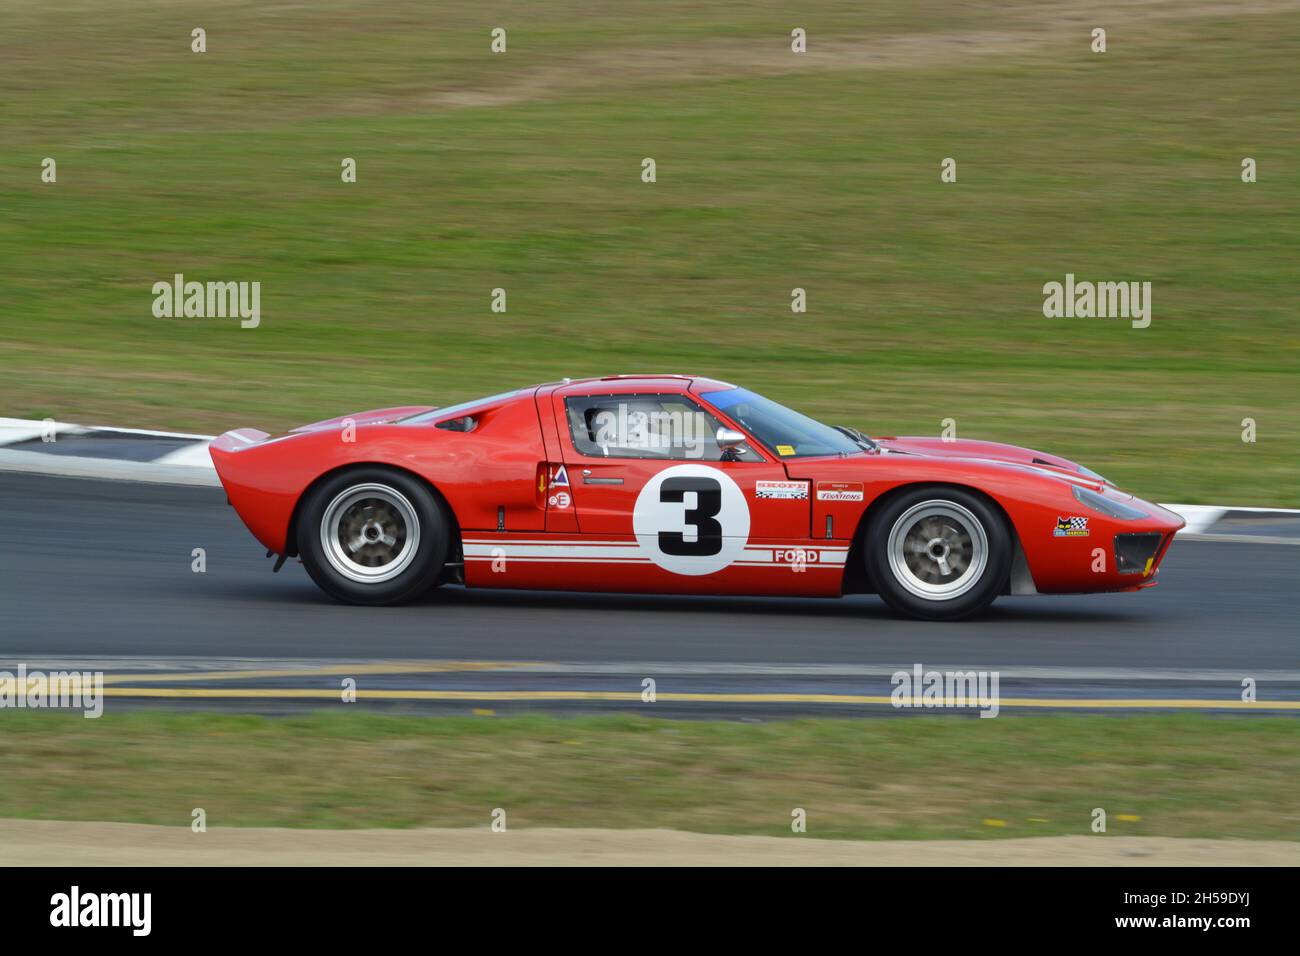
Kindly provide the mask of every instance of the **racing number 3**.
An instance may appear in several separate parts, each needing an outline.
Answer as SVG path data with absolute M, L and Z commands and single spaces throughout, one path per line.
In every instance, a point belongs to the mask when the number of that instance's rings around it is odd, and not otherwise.
M 722 508 L 722 491 L 719 482 L 713 478 L 686 476 L 665 478 L 660 487 L 660 501 L 665 504 L 684 503 L 686 493 L 693 492 L 696 498 L 695 505 L 684 510 L 684 524 L 694 529 L 695 541 L 687 540 L 683 531 L 658 531 L 658 546 L 664 554 L 679 556 L 710 556 L 718 554 L 722 548 L 722 527 L 717 518 Z

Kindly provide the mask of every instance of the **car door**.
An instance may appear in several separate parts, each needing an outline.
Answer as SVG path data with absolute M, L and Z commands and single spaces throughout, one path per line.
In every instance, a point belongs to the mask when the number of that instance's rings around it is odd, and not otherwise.
M 775 584 L 775 593 L 823 593 L 826 581 L 770 580 L 774 569 L 803 563 L 811 510 L 809 482 L 790 480 L 784 467 L 751 442 L 725 453 L 716 440 L 720 421 L 685 392 L 605 392 L 589 389 L 556 391 L 553 402 L 580 537 L 595 554 L 604 548 L 609 564 L 599 576 L 628 589 L 728 593 L 764 593 Z

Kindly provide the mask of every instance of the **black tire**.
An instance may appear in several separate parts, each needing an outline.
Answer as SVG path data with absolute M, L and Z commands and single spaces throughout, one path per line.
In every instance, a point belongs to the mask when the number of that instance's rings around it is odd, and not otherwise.
M 900 493 L 875 515 L 865 532 L 864 551 L 867 573 L 881 598 L 899 614 L 926 620 L 956 620 L 977 614 L 993 603 L 1008 581 L 1014 548 L 1012 534 L 1002 513 L 982 495 L 946 486 L 920 486 Z
M 390 605 L 410 600 L 425 592 L 437 581 L 447 557 L 452 525 L 445 503 L 426 483 L 404 472 L 378 466 L 356 467 L 326 478 L 308 492 L 301 503 L 297 523 L 297 544 L 302 563 L 315 583 L 325 592 L 342 602 L 366 605 Z

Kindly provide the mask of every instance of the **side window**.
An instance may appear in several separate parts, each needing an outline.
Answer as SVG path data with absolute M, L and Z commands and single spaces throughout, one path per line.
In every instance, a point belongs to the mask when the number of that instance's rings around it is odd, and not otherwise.
M 575 449 L 581 454 L 591 457 L 636 458 L 695 461 L 719 461 L 723 450 L 717 445 L 716 434 L 722 423 L 697 404 L 680 394 L 649 395 L 641 394 L 570 397 L 565 400 L 569 429 Z M 763 461 L 762 457 L 745 445 L 736 451 L 735 461 Z

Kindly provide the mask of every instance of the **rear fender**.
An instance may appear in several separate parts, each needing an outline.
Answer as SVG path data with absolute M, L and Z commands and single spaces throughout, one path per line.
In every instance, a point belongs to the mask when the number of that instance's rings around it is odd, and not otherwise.
M 462 533 L 455 513 L 440 490 L 426 478 L 408 469 L 378 462 L 359 462 L 333 469 L 318 476 L 300 495 L 292 511 L 285 537 L 285 554 L 292 558 L 298 556 L 297 540 L 298 536 L 298 525 L 303 502 L 311 491 L 321 483 L 343 472 L 364 468 L 382 468 L 403 473 L 415 480 L 426 484 L 442 504 L 450 520 L 448 564 L 463 561 Z

